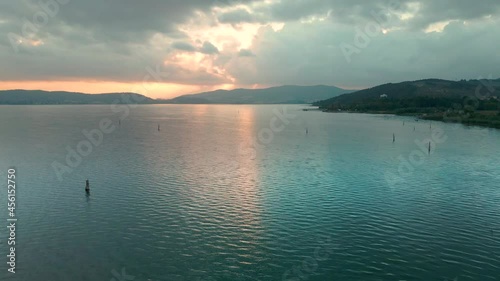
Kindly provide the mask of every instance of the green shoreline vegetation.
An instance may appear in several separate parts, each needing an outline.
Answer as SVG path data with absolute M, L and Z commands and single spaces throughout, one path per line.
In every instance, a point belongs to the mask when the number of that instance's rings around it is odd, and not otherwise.
M 419 119 L 435 121 L 439 121 L 447 123 L 460 123 L 466 125 L 487 127 L 500 129 L 500 111 L 476 111 L 468 113 L 462 112 L 445 111 L 441 112 L 431 112 L 427 113 L 417 112 L 412 113 L 406 112 L 402 113 L 401 111 L 374 111 L 368 110 L 364 111 L 356 110 L 335 110 L 325 109 L 320 107 L 319 110 L 331 113 L 355 113 L 378 114 L 391 114 L 401 116 L 413 116 Z

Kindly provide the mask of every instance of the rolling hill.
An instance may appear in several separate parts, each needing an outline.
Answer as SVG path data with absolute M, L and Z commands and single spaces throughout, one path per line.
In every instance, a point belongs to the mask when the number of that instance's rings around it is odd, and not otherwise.
M 386 104 L 414 100 L 453 100 L 476 96 L 476 90 L 479 89 L 481 97 L 489 93 L 489 96 L 500 96 L 500 79 L 494 80 L 470 80 L 452 81 L 436 79 L 425 79 L 427 80 L 410 81 L 398 83 L 391 83 L 380 85 L 375 87 L 354 92 L 347 95 L 342 95 L 315 103 L 315 105 L 325 108 L 334 107 L 351 107 L 358 106 L 362 107 L 382 103 Z M 388 96 L 385 99 L 380 97 L 384 95 Z
M 350 92 L 350 91 L 332 86 L 282 86 L 273 88 L 261 89 L 248 89 L 224 90 L 219 90 L 197 94 L 185 95 L 169 100 L 153 99 L 134 93 L 123 93 L 89 94 L 59 91 L 52 92 L 37 90 L 12 90 L 0 91 L 0 104 L 4 104 L 19 105 L 24 104 L 28 105 L 43 104 L 111 104 L 116 102 L 121 103 L 154 104 L 281 104 L 304 104 L 326 99 Z
M 500 79 L 494 80 L 471 80 L 451 81 L 435 79 L 386 84 L 329 99 L 315 103 L 321 110 L 335 112 L 341 111 L 367 113 L 379 113 L 417 116 L 423 119 L 452 122 L 491 127 L 500 128 Z
M 63 104 L 102 104 L 125 103 L 147 104 L 156 102 L 152 99 L 135 93 L 119 93 L 97 94 L 88 94 L 68 92 L 59 91 L 57 92 L 51 92 L 36 90 L 7 90 L 5 91 L 0 91 L 0 104 L 20 105 Z
M 182 96 L 166 101 L 167 103 L 186 104 L 276 104 L 280 103 L 295 104 L 305 104 L 330 98 L 351 92 L 351 91 L 332 86 L 326 86 L 320 85 L 318 86 L 284 86 L 261 89 L 246 89 L 224 90 L 219 90 L 197 94 L 187 95 Z

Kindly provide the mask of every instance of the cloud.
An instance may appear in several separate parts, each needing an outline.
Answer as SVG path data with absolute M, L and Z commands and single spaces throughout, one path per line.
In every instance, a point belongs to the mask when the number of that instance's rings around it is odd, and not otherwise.
M 265 23 L 271 20 L 268 16 L 263 13 L 258 13 L 258 9 L 251 12 L 248 9 L 240 8 L 237 9 L 233 10 L 218 15 L 218 21 L 221 23 L 239 24 L 240 23 Z
M 203 45 L 200 50 L 201 53 L 208 54 L 218 54 L 219 52 L 218 48 L 211 43 L 206 41 L 203 44 Z
M 195 47 L 189 43 L 185 42 L 175 42 L 170 46 L 175 49 L 190 52 L 194 52 L 197 50 L 196 47 Z
M 435 1 L 427 0 L 425 1 L 421 1 L 420 8 L 415 16 L 411 21 L 410 25 L 414 28 L 424 29 L 430 25 L 437 22 L 454 20 L 463 21 L 468 21 L 475 20 L 494 15 L 498 16 L 500 11 L 500 1 L 492 0 L 482 0 L 480 5 L 473 1 L 466 1 L 462 0 L 458 1 L 451 0 Z
M 483 77 L 500 72 L 500 58 L 495 48 L 500 42 L 500 0 L 483 0 L 480 5 L 474 1 L 458 0 L 371 0 L 290 0 L 286 1 L 266 0 L 220 0 L 216 1 L 194 0 L 151 0 L 146 3 L 134 0 L 84 1 L 69 0 L 66 5 L 62 0 L 25 0 L 21 1 L 1 1 L 0 9 L 0 81 L 23 81 L 142 81 L 147 67 L 162 66 L 169 74 L 165 82 L 195 85 L 235 84 L 233 85 L 330 84 L 352 87 L 366 87 L 390 81 L 411 80 L 430 77 L 454 79 Z M 355 47 L 349 62 L 340 48 L 344 43 Z M 40 3 L 52 3 L 52 6 L 40 6 Z
M 500 1 L 494 0 L 485 0 L 479 5 L 473 1 L 461 0 L 445 0 L 441 1 L 427 0 L 373 0 L 369 1 L 359 0 L 291 0 L 289 1 L 273 1 L 266 5 L 253 5 L 254 8 L 234 10 L 220 16 L 221 22 L 237 23 L 246 22 L 256 22 L 256 15 L 260 15 L 259 20 L 290 22 L 313 18 L 328 18 L 334 22 L 346 24 L 361 24 L 373 20 L 374 15 L 385 16 L 392 14 L 401 19 L 392 23 L 401 25 L 409 29 L 424 29 L 434 23 L 452 20 L 472 20 L 494 15 L 498 16 L 500 9 Z M 409 20 L 400 20 L 405 17 Z
M 240 9 L 242 8 L 235 10 L 221 14 L 218 18 L 219 22 L 224 23 L 232 23 L 251 22 L 255 22 L 255 18 L 245 9 Z
M 495 48 L 500 42 L 500 30 L 494 27 L 500 23 L 499 19 L 485 22 L 468 23 L 458 22 L 451 23 L 441 32 L 427 33 L 423 31 L 410 32 L 399 30 L 385 34 L 381 32 L 370 38 L 366 46 L 353 55 L 350 64 L 346 59 L 340 48 L 342 43 L 354 44 L 357 32 L 356 27 L 324 21 L 320 21 L 306 25 L 299 23 L 288 23 L 281 31 L 276 31 L 269 27 L 261 29 L 251 49 L 258 55 L 251 61 L 231 60 L 226 66 L 238 82 L 245 85 L 262 84 L 270 85 L 297 84 L 313 85 L 318 84 L 331 84 L 353 88 L 367 87 L 384 83 L 435 77 L 449 79 L 476 78 L 482 76 L 494 75 L 500 71 L 500 55 Z
M 181 42 L 175 42 L 170 46 L 174 49 L 187 52 L 198 52 L 209 55 L 218 54 L 219 52 L 218 48 L 211 43 L 207 41 L 204 42 L 202 46 L 198 48 L 191 44 L 187 42 Z
M 255 55 L 251 50 L 245 49 L 241 49 L 238 54 L 238 56 L 243 57 L 254 57 Z

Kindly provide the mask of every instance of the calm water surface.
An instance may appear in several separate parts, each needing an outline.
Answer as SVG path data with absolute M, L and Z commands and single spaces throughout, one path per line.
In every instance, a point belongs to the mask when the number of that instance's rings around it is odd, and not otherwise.
M 6 273 L 7 229 L 0 231 L 0 246 L 4 261 L 0 263 L 0 280 L 119 280 L 116 275 L 126 273 L 124 280 L 200 280 L 211 281 L 234 280 L 475 280 L 500 280 L 500 131 L 433 122 L 432 129 L 440 128 L 447 141 L 432 146 L 432 154 L 423 153 L 415 143 L 431 137 L 430 123 L 402 117 L 376 115 L 332 114 L 302 110 L 303 106 L 286 106 L 167 105 L 163 106 L 137 106 L 118 126 L 118 119 L 124 112 L 114 113 L 109 106 L 0 106 L 0 222 L 7 225 L 6 175 L 9 167 L 17 168 L 17 274 Z M 96 129 L 103 118 L 111 119 L 116 129 L 105 136 L 101 144 L 59 180 L 52 165 L 56 161 L 65 165 L 68 148 L 73 149 L 85 138 L 81 131 Z M 87 177 L 91 184 L 90 196 L 85 196 L 84 185 Z M 295 117 L 282 120 L 276 117 L 282 111 Z

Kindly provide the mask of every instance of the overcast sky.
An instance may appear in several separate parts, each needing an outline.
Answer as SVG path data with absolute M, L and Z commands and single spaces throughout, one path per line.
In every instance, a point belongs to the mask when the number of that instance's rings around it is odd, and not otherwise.
M 500 0 L 466 0 L 271 0 L 258 1 L 244 0 L 151 0 L 147 1 L 125 0 L 0 0 L 0 89 L 35 89 L 76 91 L 93 93 L 106 92 L 137 92 L 156 98 L 166 98 L 184 94 L 220 88 L 257 88 L 287 84 L 300 85 L 326 84 L 353 89 L 369 87 L 384 83 L 427 78 L 460 79 L 500 77 Z

